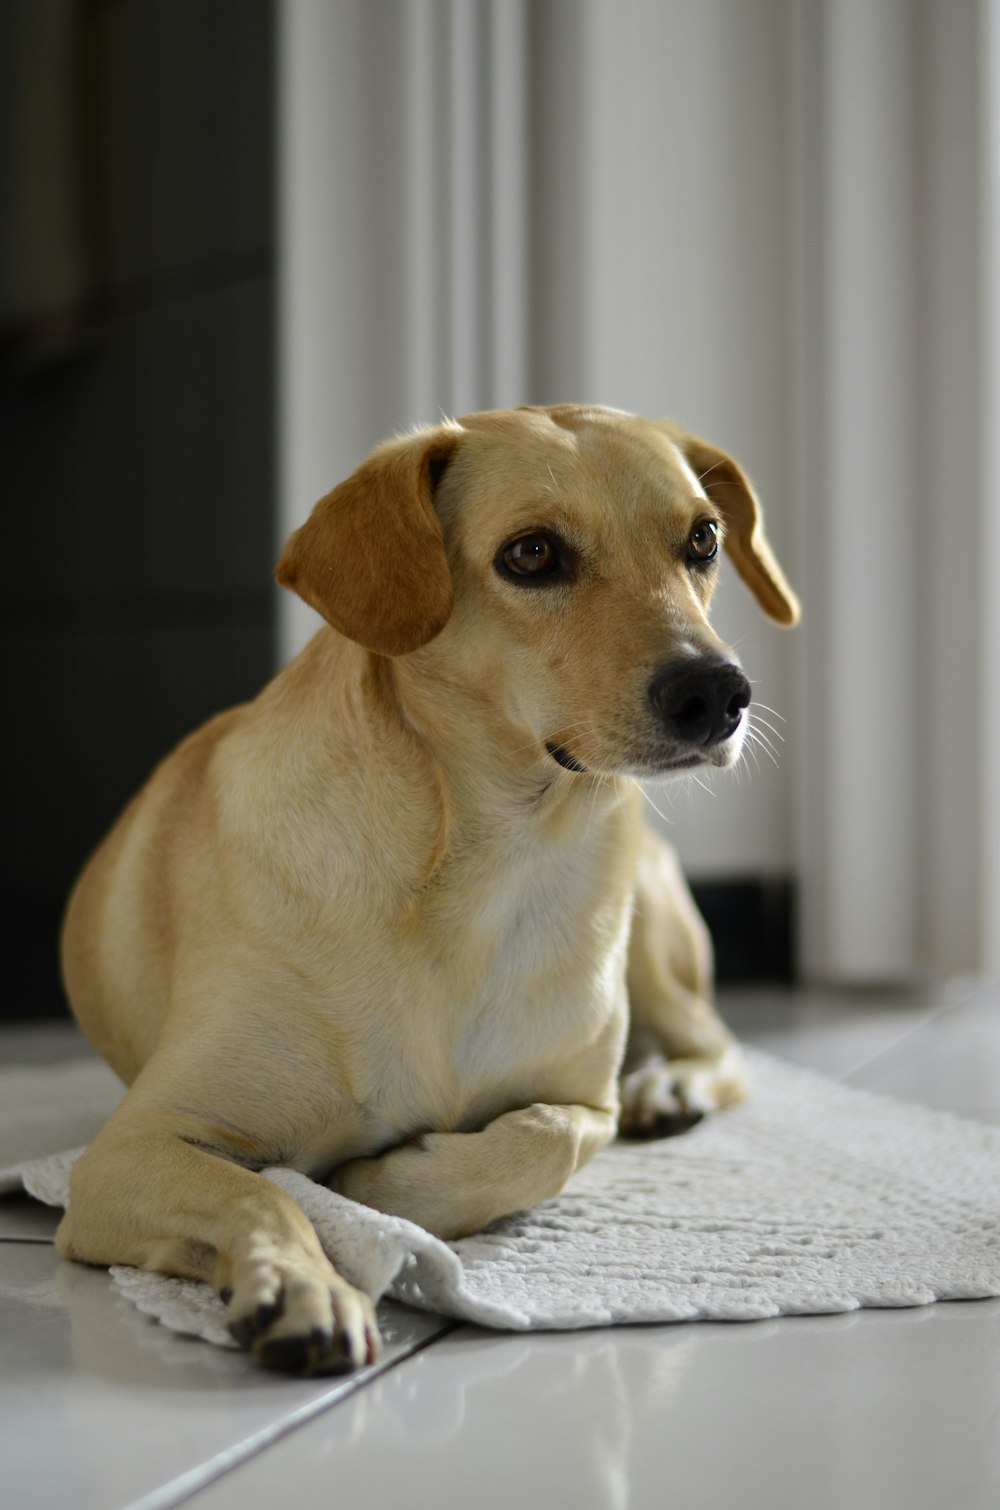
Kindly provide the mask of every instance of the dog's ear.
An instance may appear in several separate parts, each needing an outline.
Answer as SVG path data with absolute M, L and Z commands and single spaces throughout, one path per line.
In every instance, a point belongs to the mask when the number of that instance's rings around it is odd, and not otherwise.
M 766 614 L 782 626 L 793 626 L 800 618 L 800 606 L 796 595 L 789 585 L 765 535 L 761 508 L 753 488 L 740 466 L 725 452 L 693 435 L 671 421 L 662 421 L 662 427 L 682 452 L 713 505 L 718 507 L 726 525 L 724 545 L 738 572 Z
M 462 436 L 458 428 L 444 426 L 383 444 L 349 477 L 318 502 L 306 523 L 290 536 L 276 570 L 278 583 L 292 589 L 343 635 L 382 655 L 399 656 L 428 643 L 446 624 L 454 607 L 452 585 L 441 526 L 433 505 L 433 491 Z

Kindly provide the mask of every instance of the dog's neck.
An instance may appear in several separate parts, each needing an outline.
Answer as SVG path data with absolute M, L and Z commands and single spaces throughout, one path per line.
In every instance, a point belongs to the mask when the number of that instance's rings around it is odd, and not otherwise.
M 628 848 L 627 832 L 634 825 L 634 784 L 627 778 L 601 778 L 564 771 L 527 729 L 497 715 L 485 699 L 480 708 L 465 689 L 400 662 L 373 655 L 326 629 L 265 689 L 233 736 L 248 741 L 247 780 L 259 783 L 233 820 L 243 842 L 258 850 L 264 866 L 272 853 L 289 849 L 274 836 L 295 833 L 295 887 L 344 900 L 342 860 L 357 840 L 394 857 L 394 865 L 377 868 L 381 901 L 372 892 L 372 876 L 358 905 L 405 911 L 459 865 L 497 866 L 497 876 L 514 856 L 521 874 L 558 856 L 573 871 L 606 870 L 605 855 Z M 267 743 L 268 760 L 260 762 L 260 741 Z
M 307 758 L 322 763 L 326 753 L 348 741 L 359 756 L 361 767 L 401 777 L 428 763 L 457 811 L 479 826 L 489 814 L 506 823 L 535 822 L 540 814 L 583 811 L 591 825 L 604 809 L 616 807 L 633 784 L 631 779 L 566 769 L 548 750 L 542 738 L 500 706 L 487 690 L 479 692 L 412 657 L 393 659 L 371 653 L 329 629 L 323 629 L 261 695 L 257 705 L 267 709 L 268 728 L 282 727 L 290 760 L 297 750 L 308 750 Z

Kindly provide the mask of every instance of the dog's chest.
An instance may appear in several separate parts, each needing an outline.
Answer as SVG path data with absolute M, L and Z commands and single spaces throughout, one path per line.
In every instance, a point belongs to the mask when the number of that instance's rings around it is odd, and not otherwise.
M 607 1033 L 611 1020 L 624 1010 L 624 973 L 631 896 L 624 879 L 609 873 L 606 853 L 553 854 L 542 846 L 511 846 L 471 854 L 457 866 L 429 914 L 420 973 L 427 1007 L 414 1052 L 426 1052 L 431 1075 L 425 1086 L 449 1122 L 473 1126 L 504 1109 L 532 1101 L 565 1070 L 569 1083 L 573 1064 Z
M 475 1131 L 506 1112 L 541 1101 L 557 1104 L 612 1104 L 627 1018 L 625 974 L 635 866 L 627 833 L 593 822 L 594 844 L 563 847 L 517 840 L 457 848 L 418 902 L 399 908 L 377 930 L 363 927 L 357 905 L 331 921 L 324 969 L 318 974 L 331 1080 L 349 1090 L 349 1104 L 340 1099 L 305 1154 L 306 1167 L 327 1167 L 348 1157 L 374 1153 L 426 1131 Z

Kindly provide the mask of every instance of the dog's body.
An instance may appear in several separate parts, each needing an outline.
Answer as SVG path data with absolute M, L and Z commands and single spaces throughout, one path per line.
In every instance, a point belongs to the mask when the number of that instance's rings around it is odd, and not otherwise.
M 278 575 L 331 621 L 253 703 L 217 717 L 165 760 L 90 862 L 72 898 L 64 932 L 64 978 L 80 1024 L 131 1089 L 74 1171 L 71 1206 L 57 1237 L 63 1254 L 96 1263 L 123 1262 L 211 1280 L 230 1300 L 231 1329 L 266 1362 L 307 1372 L 353 1365 L 378 1345 L 370 1304 L 333 1271 L 299 1208 L 256 1170 L 291 1164 L 350 1196 L 453 1238 L 551 1195 L 625 1123 L 634 1128 L 737 1101 L 744 1089 L 733 1042 L 711 1007 L 708 940 L 669 850 L 640 825 L 634 775 L 736 760 L 750 688 L 706 621 L 719 537 L 770 615 L 792 623 L 797 605 L 766 545 L 750 486 L 730 459 L 677 430 L 610 411 L 569 407 L 478 415 L 388 444 L 325 500 L 287 546 Z

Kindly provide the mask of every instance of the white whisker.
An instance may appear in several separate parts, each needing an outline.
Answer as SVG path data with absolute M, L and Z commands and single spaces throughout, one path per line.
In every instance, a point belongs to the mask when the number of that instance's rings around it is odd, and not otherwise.
M 657 814 L 665 824 L 670 825 L 671 821 L 661 810 L 651 798 L 642 783 L 637 783 L 644 799 Z
M 745 739 L 743 747 L 754 760 L 756 770 L 760 773 L 760 764 L 754 744 L 754 742 L 748 731 L 748 737 Z
M 784 743 L 785 737 L 784 733 L 768 720 L 761 716 L 758 710 L 758 705 L 752 703 L 747 710 L 750 718 L 758 724 L 768 728 L 780 740 Z
M 755 747 L 763 750 L 766 755 L 770 758 L 775 767 L 779 767 L 779 762 L 775 753 L 770 747 L 762 743 L 759 735 L 754 731 L 748 731 L 748 739 L 751 743 L 751 748 Z
M 769 737 L 759 728 L 755 722 L 751 720 L 748 724 L 748 734 L 752 734 L 757 740 L 767 748 L 776 756 L 780 753 Z
M 762 725 L 771 731 L 775 738 L 784 744 L 785 740 L 785 735 L 766 719 L 760 716 L 756 709 L 756 705 L 751 705 L 749 712 L 751 725 L 755 727 Z

